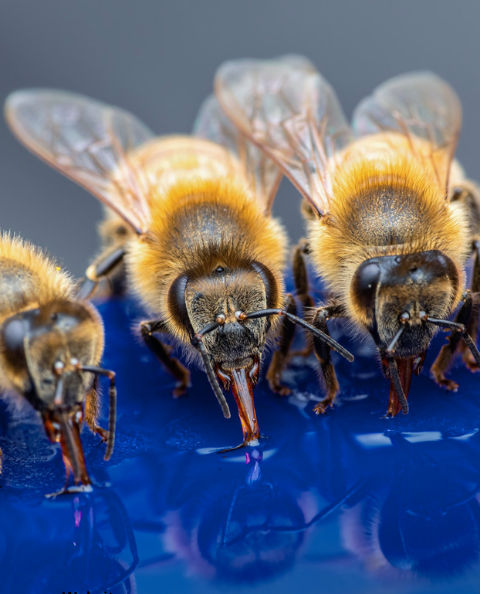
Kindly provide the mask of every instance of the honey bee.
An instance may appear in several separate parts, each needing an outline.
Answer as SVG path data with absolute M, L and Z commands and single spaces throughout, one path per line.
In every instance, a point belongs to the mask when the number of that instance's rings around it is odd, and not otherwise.
M 461 349 L 467 366 L 476 371 L 480 364 L 480 354 L 471 337 L 477 334 L 478 314 L 473 304 L 480 287 L 479 243 L 480 193 L 453 158 L 461 126 L 461 107 L 458 97 L 447 83 L 429 72 L 409 73 L 387 81 L 357 106 L 350 128 L 333 90 L 308 60 L 293 55 L 270 61 L 234 61 L 221 65 L 215 80 L 215 93 L 222 107 L 241 132 L 274 160 L 307 200 L 307 249 L 318 273 L 328 286 L 332 301 L 316 310 L 312 324 L 325 332 L 327 319 L 341 316 L 352 322 L 355 329 L 372 337 L 382 361 L 384 373 L 391 383 L 387 416 L 394 416 L 401 410 L 406 414 L 412 373 L 420 373 L 428 346 L 439 327 L 452 332 L 430 370 L 436 382 L 448 390 L 457 390 L 458 384 L 444 376 L 456 351 Z M 315 343 L 327 383 L 327 398 L 316 406 L 316 412 L 323 413 L 334 401 L 339 388 L 330 360 L 328 344 Z M 475 255 L 472 288 L 466 291 L 465 266 L 472 251 Z M 454 322 L 447 319 L 461 305 Z M 303 260 L 302 245 L 297 251 L 297 260 Z
M 93 306 L 75 295 L 76 286 L 72 279 L 38 248 L 19 238 L 3 232 L 0 236 L 0 389 L 15 409 L 27 402 L 39 413 L 50 441 L 60 443 L 67 474 L 65 492 L 71 473 L 75 484 L 83 488 L 91 485 L 85 463 L 80 434 L 83 421 L 107 443 L 105 460 L 110 459 L 114 448 L 116 408 L 115 372 L 98 367 L 104 349 L 104 333 L 101 318 Z M 97 425 L 99 407 L 97 379 L 100 374 L 110 379 L 110 404 L 108 432 Z
M 285 265 L 287 238 L 282 225 L 271 216 L 271 206 L 280 178 L 278 168 L 256 148 L 249 145 L 224 116 L 214 97 L 206 101 L 197 120 L 197 133 L 208 138 L 185 136 L 156 137 L 137 119 L 126 112 L 77 95 L 53 91 L 32 90 L 14 93 L 6 102 L 6 117 L 14 133 L 29 149 L 94 194 L 112 211 L 105 223 L 107 237 L 116 224 L 127 230 L 88 268 L 84 294 L 89 293 L 100 279 L 124 261 L 128 285 L 153 318 L 139 324 L 143 339 L 167 370 L 178 380 L 173 396 L 183 395 L 191 383 L 188 368 L 170 355 L 171 349 L 153 334 L 164 334 L 183 349 L 187 358 L 202 363 L 225 417 L 231 416 L 220 382 L 226 390 L 231 388 L 238 406 L 244 439 L 240 446 L 255 442 L 260 436 L 253 400 L 253 389 L 258 380 L 261 359 L 267 339 L 278 337 L 282 345 L 274 354 L 267 376 L 273 390 L 284 394 L 289 391 L 279 380 L 293 335 L 294 324 L 300 324 L 350 360 L 351 355 L 325 333 L 314 328 L 295 315 L 296 307 L 292 295 L 285 295 L 282 272 Z

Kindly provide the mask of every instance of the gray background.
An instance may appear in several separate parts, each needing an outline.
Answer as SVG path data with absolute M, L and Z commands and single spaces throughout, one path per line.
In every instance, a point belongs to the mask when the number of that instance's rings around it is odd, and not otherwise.
M 480 2 L 476 0 L 339 0 L 335 1 L 283 0 L 2 0 L 0 4 L 0 100 L 17 88 L 37 86 L 67 89 L 127 108 L 160 134 L 190 131 L 199 104 L 210 91 L 215 70 L 223 60 L 242 57 L 271 57 L 291 51 L 309 56 L 336 89 L 347 115 L 372 88 L 393 75 L 416 69 L 431 69 L 449 81 L 460 95 L 464 108 L 464 126 L 458 154 L 469 175 L 478 178 L 480 135 Z M 74 273 L 80 276 L 97 247 L 96 224 L 102 213 L 95 199 L 32 156 L 14 140 L 4 123 L 0 122 L 0 227 L 16 232 L 46 248 Z M 296 192 L 284 180 L 275 210 L 286 222 L 293 241 L 301 235 L 302 225 L 298 212 L 299 202 Z

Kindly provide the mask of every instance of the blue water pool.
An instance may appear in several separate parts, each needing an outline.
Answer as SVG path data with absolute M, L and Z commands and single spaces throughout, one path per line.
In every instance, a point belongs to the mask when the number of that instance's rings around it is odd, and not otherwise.
M 242 438 L 237 412 L 225 420 L 202 371 L 193 371 L 193 386 L 188 396 L 175 400 L 170 395 L 174 383 L 130 330 L 139 314 L 130 300 L 114 300 L 100 305 L 107 332 L 106 366 L 117 371 L 119 397 L 117 447 L 109 464 L 103 461 L 104 445 L 86 430 L 83 435 L 88 468 L 97 485 L 92 493 L 72 494 L 49 500 L 43 496 L 63 486 L 64 468 L 59 450 L 48 442 L 34 414 L 27 410 L 17 417 L 2 409 L 0 442 L 4 455 L 0 494 L 0 592 L 7 593 L 177 593 L 241 592 L 284 593 L 470 593 L 480 591 L 480 379 L 459 365 L 451 371 L 462 387 L 457 394 L 447 394 L 432 384 L 427 370 L 444 338 L 440 335 L 431 347 L 423 376 L 413 378 L 410 415 L 385 420 L 389 383 L 380 376 L 379 365 L 367 348 L 349 344 L 339 325 L 332 333 L 356 353 L 355 364 L 337 360 L 342 393 L 339 405 L 322 418 L 310 412 L 320 395 L 313 358 L 294 358 L 284 378 L 295 394 L 284 400 L 271 393 L 263 379 L 256 389 L 256 406 L 263 437 L 259 446 L 219 455 L 214 449 L 236 445 Z M 232 413 L 236 410 L 233 398 L 229 397 Z

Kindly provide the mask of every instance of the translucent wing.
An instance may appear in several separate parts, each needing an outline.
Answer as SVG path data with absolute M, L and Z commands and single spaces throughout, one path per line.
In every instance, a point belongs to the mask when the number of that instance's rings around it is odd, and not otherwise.
M 253 192 L 263 204 L 266 212 L 270 212 L 282 175 L 279 169 L 270 158 L 247 139 L 232 123 L 224 113 L 217 99 L 212 95 L 206 99 L 200 109 L 192 132 L 197 136 L 207 139 L 223 146 L 237 157 L 241 165 L 243 173 Z
M 215 83 L 215 93 L 224 111 L 240 130 L 276 162 L 320 215 L 327 211 L 331 197 L 333 171 L 337 164 L 337 153 L 352 141 L 352 134 L 333 89 L 320 75 L 309 61 L 299 56 L 286 56 L 272 61 L 247 60 L 228 62 L 221 66 L 217 73 Z
M 421 163 L 422 167 L 429 168 L 442 188 L 448 188 L 448 178 L 460 131 L 462 115 L 460 102 L 455 92 L 445 81 L 430 72 L 418 72 L 392 78 L 377 88 L 372 95 L 363 100 L 355 111 L 353 119 L 353 128 L 356 134 L 360 136 L 381 133 L 397 145 L 398 133 L 407 141 L 403 144 Z
M 6 119 L 15 135 L 30 150 L 65 175 L 84 187 L 119 215 L 138 233 L 147 231 L 149 220 L 149 210 L 145 196 L 147 190 L 146 181 L 139 170 L 129 159 L 129 153 L 154 136 L 139 120 L 127 112 L 75 94 L 51 90 L 27 90 L 14 93 L 8 97 L 5 106 Z

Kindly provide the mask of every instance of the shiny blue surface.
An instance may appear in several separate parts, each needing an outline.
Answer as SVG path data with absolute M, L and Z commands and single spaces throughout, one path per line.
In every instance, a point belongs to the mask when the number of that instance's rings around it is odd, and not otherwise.
M 313 415 L 311 398 L 319 398 L 314 359 L 294 358 L 284 380 L 295 389 L 295 396 L 283 400 L 271 393 L 263 379 L 256 390 L 256 405 L 261 431 L 267 436 L 258 447 L 220 455 L 209 450 L 238 444 L 242 435 L 237 415 L 225 421 L 202 371 L 193 371 L 193 387 L 187 397 L 175 400 L 169 395 L 174 383 L 130 330 L 141 315 L 130 301 L 115 300 L 100 305 L 107 332 L 106 366 L 117 370 L 119 399 L 116 449 L 110 463 L 103 462 L 104 446 L 86 430 L 83 435 L 87 465 L 97 486 L 91 494 L 66 495 L 50 501 L 42 496 L 63 487 L 64 473 L 60 452 L 48 442 L 34 416 L 27 411 L 19 418 L 2 411 L 0 442 L 5 457 L 0 492 L 2 593 L 109 592 L 113 593 L 244 592 L 254 587 L 263 593 L 381 593 L 470 593 L 480 590 L 480 459 L 479 406 L 480 378 L 458 366 L 451 372 L 461 385 L 458 394 L 448 394 L 433 385 L 427 373 L 412 379 L 410 415 L 383 420 L 388 398 L 388 382 L 381 377 L 379 365 L 367 348 L 349 343 L 337 324 L 332 334 L 355 351 L 355 364 L 337 360 L 343 398 L 324 418 Z M 444 338 L 436 338 L 427 358 L 426 371 Z M 229 394 L 232 413 L 237 409 Z

